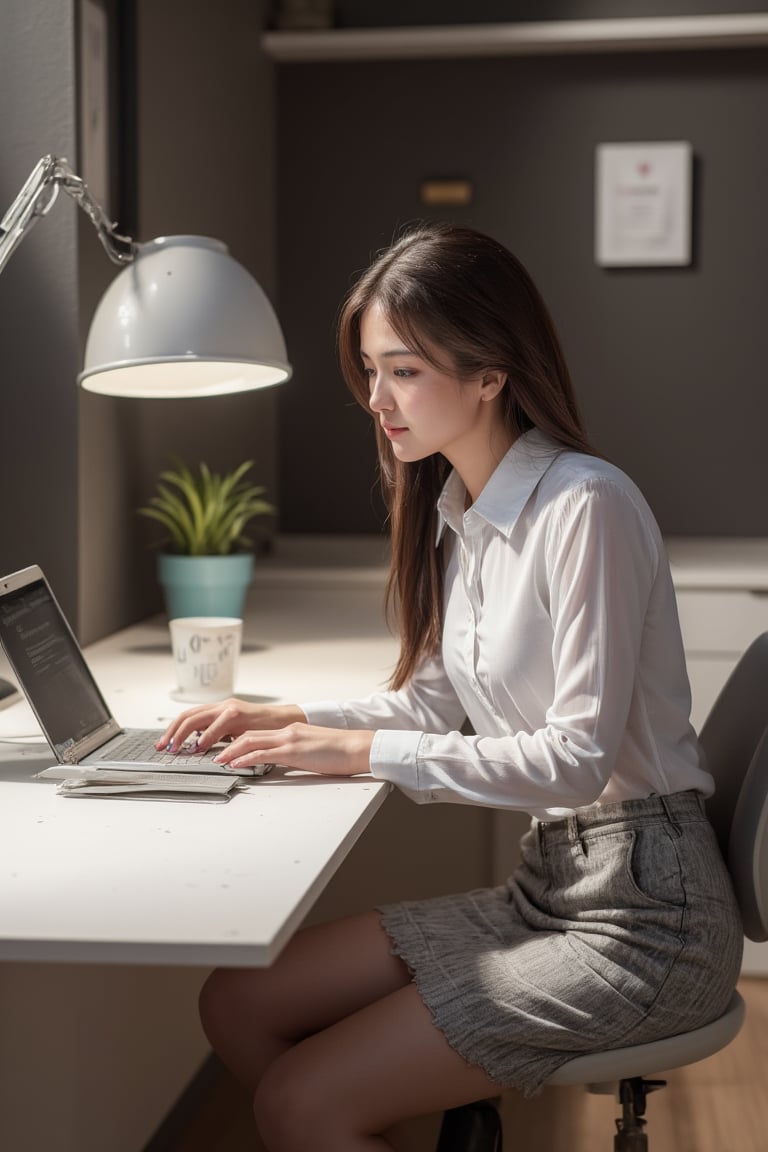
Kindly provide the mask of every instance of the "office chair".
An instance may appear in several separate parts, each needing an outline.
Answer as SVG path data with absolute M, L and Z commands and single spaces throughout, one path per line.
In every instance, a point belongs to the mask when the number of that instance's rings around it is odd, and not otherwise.
M 732 877 L 746 936 L 756 942 L 768 940 L 768 633 L 761 634 L 746 650 L 718 696 L 701 731 L 700 740 L 717 789 L 707 804 L 707 812 Z M 666 1085 L 663 1080 L 645 1078 L 661 1071 L 686 1066 L 716 1053 L 734 1039 L 742 1025 L 746 1008 L 740 994 L 735 991 L 724 1015 L 702 1028 L 655 1042 L 588 1054 L 566 1062 L 546 1081 L 547 1085 L 584 1085 L 589 1091 L 616 1094 L 623 1113 L 617 1121 L 613 1152 L 647 1152 L 648 1144 L 644 1117 L 647 1093 Z M 436 1152 L 502 1152 L 501 1123 L 496 1101 L 484 1101 L 445 1112 Z

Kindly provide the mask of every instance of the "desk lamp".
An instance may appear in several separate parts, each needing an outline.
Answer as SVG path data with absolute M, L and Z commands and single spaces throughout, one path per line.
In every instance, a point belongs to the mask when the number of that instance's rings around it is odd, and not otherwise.
M 120 234 L 86 184 L 64 160 L 48 154 L 39 161 L 0 224 L 0 273 L 27 230 L 52 208 L 61 188 L 88 214 L 111 261 L 123 267 L 96 307 L 86 343 L 83 370 L 77 378 L 83 389 L 110 395 L 144 398 L 174 398 L 215 395 L 251 390 L 283 382 L 291 376 L 282 332 L 270 302 L 256 280 L 232 258 L 221 241 L 199 236 L 171 236 L 140 243 Z
M 47 154 L 36 165 L 0 224 L 0 273 L 27 231 L 52 208 L 61 188 L 88 214 L 111 261 L 123 268 L 105 292 L 94 313 L 86 343 L 83 369 L 77 380 L 84 389 L 108 395 L 141 398 L 204 397 L 261 388 L 286 381 L 292 375 L 280 326 L 269 300 L 255 279 L 230 256 L 225 245 L 218 240 L 195 236 L 162 237 L 142 244 L 118 233 L 102 207 L 65 159 Z M 0 678 L 0 690 L 8 687 Z

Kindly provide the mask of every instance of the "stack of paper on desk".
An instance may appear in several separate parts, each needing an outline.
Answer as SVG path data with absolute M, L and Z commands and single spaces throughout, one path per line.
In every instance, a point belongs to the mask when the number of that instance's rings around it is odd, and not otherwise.
M 152 771 L 111 770 L 76 766 L 55 766 L 38 773 L 36 778 L 59 780 L 57 792 L 64 796 L 75 797 L 110 797 L 130 799 L 224 802 L 229 800 L 233 791 L 241 781 L 238 777 L 196 773 L 168 773 Z

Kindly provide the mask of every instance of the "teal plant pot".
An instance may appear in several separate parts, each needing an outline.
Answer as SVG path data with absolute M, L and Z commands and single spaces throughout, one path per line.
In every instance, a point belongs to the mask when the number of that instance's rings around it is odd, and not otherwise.
M 250 553 L 221 556 L 192 556 L 161 553 L 158 558 L 158 579 L 163 589 L 167 613 L 170 619 L 191 616 L 217 616 L 242 618 L 248 589 L 253 576 L 254 558 Z

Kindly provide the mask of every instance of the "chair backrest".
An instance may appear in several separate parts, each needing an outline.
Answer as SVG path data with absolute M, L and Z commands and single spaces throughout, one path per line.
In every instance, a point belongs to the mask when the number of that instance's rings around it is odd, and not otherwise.
M 744 653 L 718 696 L 699 735 L 707 766 L 715 780 L 715 793 L 707 802 L 707 812 L 733 879 L 746 935 L 754 941 L 768 940 L 768 632 L 757 638 Z

